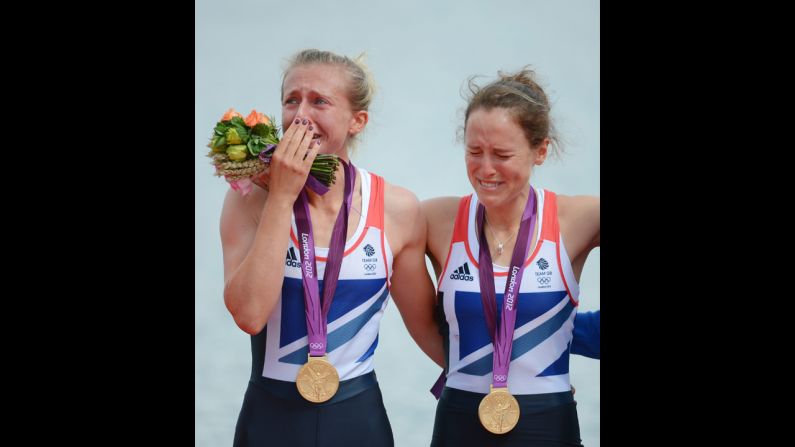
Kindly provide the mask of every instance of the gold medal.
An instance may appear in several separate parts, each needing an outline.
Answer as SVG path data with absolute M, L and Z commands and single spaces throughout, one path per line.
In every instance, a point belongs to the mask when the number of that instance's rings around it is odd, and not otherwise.
M 490 432 L 496 434 L 503 434 L 508 432 L 514 428 L 519 420 L 520 412 L 519 406 L 517 400 L 508 392 L 507 388 L 494 388 L 490 384 L 490 393 L 483 398 L 478 409 L 478 416 L 483 426 Z
M 301 367 L 296 378 L 296 385 L 301 396 L 310 402 L 321 403 L 331 399 L 337 391 L 339 384 L 339 375 L 335 368 L 327 359 L 327 355 L 320 357 L 313 357 L 308 355 L 308 362 Z

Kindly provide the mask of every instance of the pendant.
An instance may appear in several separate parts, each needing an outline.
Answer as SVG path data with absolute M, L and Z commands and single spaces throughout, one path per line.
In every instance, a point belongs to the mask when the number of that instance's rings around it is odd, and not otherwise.
M 333 365 L 329 362 L 326 354 L 322 357 L 314 357 L 308 356 L 308 362 L 301 367 L 296 379 L 296 383 L 299 393 L 303 397 L 310 402 L 319 403 L 324 402 L 332 398 L 339 386 L 339 377 L 337 372 Z
M 480 421 L 486 430 L 495 434 L 503 434 L 508 432 L 514 428 L 519 420 L 520 412 L 517 400 L 507 391 L 507 388 L 494 388 L 490 385 L 490 393 L 485 396 L 481 402 L 478 409 L 478 414 Z
M 497 251 L 498 256 L 502 254 L 503 250 L 503 245 L 505 245 L 501 242 L 498 242 Z

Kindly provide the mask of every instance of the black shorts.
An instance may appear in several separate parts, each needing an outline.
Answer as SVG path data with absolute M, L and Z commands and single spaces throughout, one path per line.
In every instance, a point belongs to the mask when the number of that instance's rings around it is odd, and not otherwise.
M 477 411 L 484 394 L 476 393 L 445 387 L 438 403 L 431 444 L 432 447 L 501 447 L 505 446 L 544 447 L 582 446 L 581 441 L 576 405 L 571 392 L 567 392 L 532 395 L 516 395 L 520 408 L 520 418 L 517 424 L 510 432 L 499 435 L 489 432 L 481 425 Z
M 383 404 L 382 396 L 373 372 L 341 383 L 337 394 L 327 402 L 319 404 L 308 402 L 301 397 L 295 388 L 295 383 L 267 379 L 249 383 L 236 427 L 233 447 L 274 447 L 278 446 L 303 447 L 361 446 L 388 447 L 394 446 L 392 430 Z

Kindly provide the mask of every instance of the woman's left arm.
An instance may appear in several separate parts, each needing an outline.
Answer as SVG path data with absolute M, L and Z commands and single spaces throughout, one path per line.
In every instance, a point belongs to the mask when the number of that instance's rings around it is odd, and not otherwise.
M 391 295 L 411 336 L 424 353 L 440 366 L 444 367 L 444 355 L 442 338 L 434 316 L 435 300 L 435 289 L 426 266 L 425 256 L 426 238 L 426 223 L 420 209 L 419 202 L 414 194 L 403 188 L 387 184 L 385 204 L 386 212 L 386 233 L 391 246 L 394 251 L 393 272 L 391 280 Z
M 600 198 L 596 196 L 558 196 L 558 217 L 564 244 L 576 276 L 578 280 L 583 266 L 588 255 L 592 249 L 600 246 Z

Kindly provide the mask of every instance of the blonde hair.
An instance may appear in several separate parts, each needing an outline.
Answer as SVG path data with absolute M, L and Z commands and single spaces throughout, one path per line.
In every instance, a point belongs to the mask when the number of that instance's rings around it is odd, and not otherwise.
M 376 90 L 375 82 L 369 69 L 364 61 L 365 57 L 364 52 L 352 59 L 346 56 L 336 54 L 332 52 L 313 49 L 305 49 L 297 53 L 288 61 L 288 65 L 283 74 L 281 92 L 282 98 L 284 94 L 284 82 L 288 74 L 296 67 L 315 64 L 337 66 L 343 68 L 349 77 L 347 97 L 353 111 L 368 111 Z M 352 151 L 358 143 L 358 134 L 349 140 L 349 146 Z

